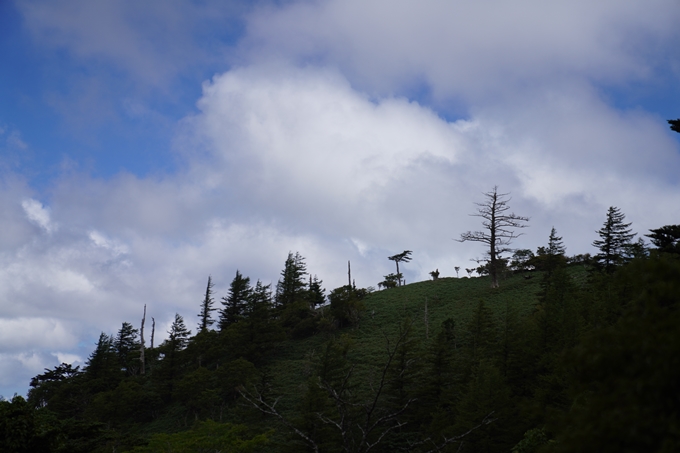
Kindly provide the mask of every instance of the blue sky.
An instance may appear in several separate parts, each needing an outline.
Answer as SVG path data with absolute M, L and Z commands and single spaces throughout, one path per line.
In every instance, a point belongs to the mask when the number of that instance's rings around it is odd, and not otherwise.
M 0 2 L 0 304 L 0 394 L 25 393 L 30 377 L 63 361 L 82 365 L 101 331 L 114 334 L 124 320 L 137 324 L 146 302 L 162 333 L 178 311 L 192 324 L 209 274 L 223 296 L 237 268 L 252 278 L 275 283 L 289 251 L 299 251 L 329 290 L 344 283 L 347 259 L 360 286 L 375 286 L 394 265 L 386 257 L 410 248 L 414 259 L 404 270 L 407 281 L 424 280 L 435 267 L 446 277 L 484 253 L 478 245 L 453 241 L 464 231 L 478 228 L 473 204 L 495 185 L 512 195 L 512 208 L 532 221 L 515 246 L 534 249 L 546 242 L 552 225 L 563 237 L 569 254 L 588 253 L 608 207 L 618 205 L 641 236 L 649 229 L 678 222 L 680 201 L 680 135 L 670 131 L 665 120 L 680 117 L 680 5 L 674 1 L 564 1 L 420 2 L 364 0 L 220 2 L 29 0 Z

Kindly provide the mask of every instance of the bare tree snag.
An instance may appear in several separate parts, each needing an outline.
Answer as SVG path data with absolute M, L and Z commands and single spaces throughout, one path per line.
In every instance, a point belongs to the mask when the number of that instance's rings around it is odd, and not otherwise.
M 152 329 L 150 343 L 150 348 L 153 349 L 154 347 L 154 343 L 155 325 L 155 320 L 152 316 Z
M 144 333 L 144 329 L 146 314 L 146 303 L 144 306 L 143 317 L 141 322 L 140 337 L 140 374 L 145 375 L 145 346 Z
M 510 213 L 508 203 L 510 199 L 506 198 L 509 194 L 498 193 L 496 185 L 491 192 L 485 193 L 487 200 L 482 203 L 474 203 L 479 207 L 476 214 L 470 215 L 484 218 L 482 225 L 486 231 L 469 231 L 462 234 L 458 242 L 474 241 L 484 243 L 489 247 L 486 260 L 491 278 L 491 286 L 494 288 L 498 287 L 498 275 L 501 268 L 501 255 L 512 250 L 509 246 L 512 240 L 522 235 L 514 233 L 513 229 L 527 227 L 523 222 L 528 222 L 529 218 Z
M 350 262 L 348 259 L 348 286 L 352 287 L 351 271 Z

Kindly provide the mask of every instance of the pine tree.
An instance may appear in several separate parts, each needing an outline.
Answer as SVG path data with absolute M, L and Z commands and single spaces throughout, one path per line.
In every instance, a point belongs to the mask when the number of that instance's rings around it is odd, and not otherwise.
M 243 277 L 238 269 L 236 275 L 230 285 L 229 294 L 222 298 L 222 304 L 224 308 L 220 310 L 219 329 L 221 331 L 225 329 L 230 325 L 235 323 L 242 319 L 247 309 L 249 299 L 253 290 L 250 285 L 250 277 Z
M 86 363 L 84 374 L 90 391 L 94 393 L 113 389 L 118 383 L 122 377 L 121 369 L 114 345 L 114 338 L 102 332 L 98 340 L 96 348 L 90 355 Z
M 534 260 L 537 264 L 538 269 L 546 272 L 544 279 L 549 278 L 552 273 L 556 268 L 566 264 L 566 259 L 564 255 L 566 251 L 566 249 L 562 241 L 562 237 L 557 236 L 556 230 L 552 226 L 547 247 L 542 246 L 537 248 L 537 258 Z
M 209 276 L 205 295 L 204 299 L 201 305 L 201 310 L 198 316 L 200 318 L 199 329 L 201 331 L 205 331 L 215 322 L 212 318 L 210 313 L 215 310 L 213 307 L 214 302 L 212 289 L 214 285 L 211 280 L 211 276 Z
M 176 313 L 173 323 L 168 331 L 168 338 L 159 346 L 158 351 L 162 355 L 163 359 L 159 363 L 153 374 L 158 383 L 159 394 L 168 402 L 171 398 L 176 381 L 180 371 L 187 360 L 184 351 L 188 343 L 191 332 L 187 329 L 182 316 Z
M 114 347 L 119 359 L 122 368 L 129 374 L 135 374 L 138 369 L 139 355 L 139 342 L 137 338 L 139 331 L 127 322 L 124 321 L 114 341 Z
M 294 256 L 290 251 L 281 275 L 282 277 L 277 284 L 275 299 L 277 307 L 284 307 L 300 299 L 307 289 L 307 284 L 304 277 L 307 274 L 304 259 L 297 251 Z
M 243 321 L 236 324 L 234 334 L 234 344 L 238 344 L 238 355 L 258 365 L 267 352 L 271 350 L 272 345 L 284 338 L 285 334 L 280 324 L 272 317 L 273 307 L 271 285 L 263 285 L 258 279 L 248 299 L 248 303 Z
M 322 286 L 323 280 L 318 279 L 316 275 L 312 278 L 310 274 L 307 298 L 311 309 L 314 309 L 318 306 L 323 305 L 326 301 L 325 290 Z
M 607 213 L 607 218 L 602 228 L 597 232 L 601 239 L 593 241 L 593 246 L 601 251 L 594 257 L 597 267 L 603 270 L 607 273 L 611 273 L 618 266 L 624 263 L 629 256 L 632 240 L 636 233 L 632 233 L 629 227 L 632 223 L 624 223 L 625 216 L 617 207 L 610 207 Z

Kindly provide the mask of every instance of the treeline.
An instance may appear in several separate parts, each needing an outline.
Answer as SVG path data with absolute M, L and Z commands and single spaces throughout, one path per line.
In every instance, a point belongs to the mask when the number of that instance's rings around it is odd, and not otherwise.
M 350 327 L 371 313 L 363 306 L 370 303 L 369 291 L 349 285 L 331 291 L 327 299 L 320 280 L 310 277 L 300 254 L 290 254 L 275 290 L 238 272 L 217 309 L 210 277 L 199 309 L 197 333 L 193 337 L 183 318 L 177 314 L 164 343 L 143 349 L 138 329 L 124 322 L 116 335 L 103 334 L 82 370 L 64 363 L 33 378 L 27 400 L 17 397 L 0 403 L 0 452 L 199 451 L 454 452 L 680 451 L 680 392 L 677 385 L 680 367 L 680 225 L 663 226 L 650 232 L 653 249 L 637 241 L 619 209 L 611 208 L 594 244 L 599 254 L 568 260 L 562 240 L 553 228 L 547 244 L 530 253 L 515 254 L 512 270 L 539 280 L 539 292 L 523 295 L 535 305 L 528 317 L 510 304 L 494 306 L 480 299 L 469 320 L 446 319 L 426 340 L 415 334 L 414 320 L 405 315 L 399 326 L 385 326 L 383 354 L 365 357 L 362 345 L 353 341 Z M 309 368 L 294 386 L 297 393 L 281 404 L 268 368 L 287 339 L 296 341 L 322 332 L 326 341 L 309 358 Z M 409 287 L 388 290 L 396 295 Z
M 165 341 L 154 348 L 155 320 L 152 325 L 150 348 L 143 344 L 139 329 L 125 321 L 116 335 L 101 334 L 83 369 L 64 363 L 31 379 L 27 400 L 17 396 L 10 401 L 0 401 L 0 451 L 62 451 L 66 452 L 123 451 L 149 441 L 139 428 L 162 418 L 181 420 L 170 430 L 191 426 L 195 420 L 223 421 L 242 417 L 230 414 L 239 396 L 237 388 L 251 381 L 265 379 L 258 370 L 283 340 L 304 338 L 320 331 L 334 331 L 356 321 L 367 291 L 350 286 L 338 288 L 326 296 L 321 280 L 307 273 L 305 259 L 298 253 L 290 253 L 275 289 L 258 281 L 254 284 L 237 270 L 228 292 L 221 300 L 221 308 L 217 309 L 210 276 L 198 316 L 197 333 L 193 336 L 182 315 L 176 314 Z M 327 302 L 331 302 L 325 310 L 316 309 Z M 243 427 L 236 427 L 234 432 L 246 433 Z M 258 444 L 266 438 L 260 434 Z

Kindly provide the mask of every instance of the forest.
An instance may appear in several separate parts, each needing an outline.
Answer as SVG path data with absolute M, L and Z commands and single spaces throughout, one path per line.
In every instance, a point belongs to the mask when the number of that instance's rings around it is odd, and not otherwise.
M 483 231 L 462 233 L 460 240 L 482 241 L 487 253 L 472 276 L 439 278 L 439 270 L 431 272 L 433 280 L 404 284 L 398 265 L 410 262 L 411 250 L 390 257 L 398 271 L 385 277 L 381 290 L 356 287 L 350 274 L 347 285 L 326 292 L 320 279 L 309 271 L 301 253 L 289 253 L 275 289 L 236 271 L 226 296 L 214 295 L 212 275 L 196 308 L 197 320 L 186 320 L 177 313 L 165 341 L 155 346 L 155 321 L 144 309 L 142 323 L 123 322 L 117 334 L 102 333 L 83 368 L 63 363 L 32 378 L 28 395 L 0 401 L 0 452 L 395 452 L 663 452 L 680 451 L 680 329 L 680 225 L 667 225 L 648 231 L 649 244 L 635 235 L 621 210 L 611 207 L 593 242 L 598 254 L 569 256 L 555 227 L 538 250 L 513 250 L 508 246 L 526 218 L 506 213 L 507 199 L 494 188 L 479 205 Z

